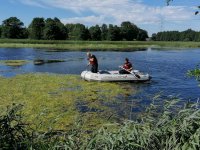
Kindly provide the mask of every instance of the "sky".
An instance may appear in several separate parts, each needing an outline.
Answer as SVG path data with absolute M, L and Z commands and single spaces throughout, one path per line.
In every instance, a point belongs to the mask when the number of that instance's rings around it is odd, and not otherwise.
M 189 29 L 200 31 L 200 15 L 194 15 L 195 12 L 200 4 L 200 0 L 173 0 L 168 7 L 165 0 L 0 0 L 0 22 L 11 17 L 16 17 L 23 22 L 25 27 L 27 27 L 35 17 L 51 18 L 58 17 L 62 23 L 81 23 L 88 27 L 96 25 L 111 24 L 120 26 L 123 21 L 129 21 L 136 25 L 140 28 L 146 30 L 150 36 L 154 33 L 162 31 L 183 31 Z

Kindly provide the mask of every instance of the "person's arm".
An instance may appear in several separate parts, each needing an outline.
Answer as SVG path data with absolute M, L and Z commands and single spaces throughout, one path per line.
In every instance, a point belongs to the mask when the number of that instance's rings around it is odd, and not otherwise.
M 95 61 L 94 60 L 94 58 L 92 57 L 88 60 L 91 62 Z
M 93 64 L 91 62 L 95 61 L 94 60 L 94 58 L 93 57 L 89 57 L 88 59 L 89 61 L 88 65 Z
M 129 65 L 129 69 L 126 70 L 131 71 L 133 70 L 133 68 L 131 62 Z

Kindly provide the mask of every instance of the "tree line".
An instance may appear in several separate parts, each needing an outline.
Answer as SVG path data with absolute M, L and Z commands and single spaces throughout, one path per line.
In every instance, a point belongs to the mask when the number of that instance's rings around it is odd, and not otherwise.
M 119 41 L 123 40 L 127 41 L 131 41 L 135 40 L 144 41 L 148 38 L 148 34 L 146 30 L 141 29 L 134 24 L 128 21 L 122 22 L 120 27 L 116 25 L 110 24 L 108 25 L 104 24 L 101 26 L 97 25 L 89 27 L 87 27 L 84 25 L 79 23 L 73 24 L 65 24 L 65 25 L 57 18 L 48 18 L 46 19 L 38 17 L 34 18 L 28 27 L 24 27 L 24 23 L 19 19 L 16 17 L 11 17 L 9 18 L 4 20 L 0 26 L 0 36 L 1 38 L 12 39 L 25 39 L 48 40 L 84 40 L 99 41 L 103 40 L 114 41 Z
M 157 32 L 159 33 L 155 34 L 156 33 L 152 34 L 152 40 L 157 41 L 200 41 L 200 32 L 195 31 L 191 29 L 186 30 L 181 32 L 177 31 L 171 31 Z

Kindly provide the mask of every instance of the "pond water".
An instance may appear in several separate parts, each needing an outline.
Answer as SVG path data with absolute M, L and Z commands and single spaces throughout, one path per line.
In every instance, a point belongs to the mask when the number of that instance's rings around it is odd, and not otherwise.
M 124 62 L 124 58 L 128 57 L 133 64 L 134 68 L 142 71 L 147 72 L 153 77 L 151 83 L 142 83 L 138 84 L 130 83 L 125 84 L 129 84 L 141 92 L 136 95 L 129 96 L 133 99 L 134 98 L 141 99 L 140 103 L 142 104 L 149 103 L 148 97 L 156 94 L 161 92 L 162 97 L 176 96 L 182 99 L 196 101 L 200 96 L 200 87 L 198 87 L 198 82 L 193 78 L 188 78 L 186 75 L 187 71 L 196 68 L 194 67 L 200 63 L 200 49 L 186 49 L 182 50 L 160 49 L 154 49 L 148 48 L 148 49 L 136 51 L 94 51 L 93 54 L 95 54 L 98 59 L 99 63 L 99 70 L 119 70 L 118 66 Z M 0 76 L 10 77 L 14 76 L 18 74 L 34 72 L 45 72 L 61 74 L 74 74 L 79 75 L 84 70 L 88 69 L 87 66 L 86 51 L 65 51 L 47 50 L 41 49 L 21 48 L 17 49 L 11 48 L 0 48 L 0 60 L 26 60 L 29 62 L 24 65 L 16 67 L 11 66 L 7 66 L 2 63 L 0 65 Z M 41 65 L 34 65 L 33 61 L 38 59 L 47 60 L 64 60 L 64 62 L 48 63 Z M 135 111 L 140 108 L 138 107 Z

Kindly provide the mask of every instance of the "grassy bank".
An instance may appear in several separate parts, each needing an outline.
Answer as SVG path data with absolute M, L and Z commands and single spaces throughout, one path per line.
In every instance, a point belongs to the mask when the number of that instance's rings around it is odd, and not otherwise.
M 81 50 L 88 49 L 99 50 L 99 49 L 103 50 L 107 50 L 114 49 L 112 50 L 131 49 L 136 49 L 141 48 L 141 49 L 150 47 L 155 48 L 196 48 L 200 47 L 200 42 L 169 42 L 149 41 L 66 41 L 58 41 L 38 40 L 20 40 L 4 39 L 0 39 L 0 47 L 7 48 L 40 48 L 51 49 L 70 50 Z

